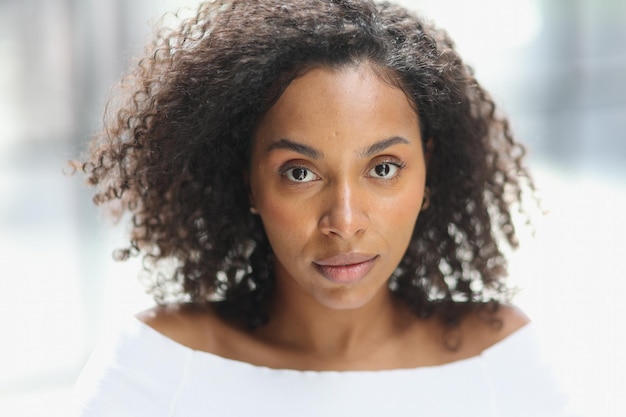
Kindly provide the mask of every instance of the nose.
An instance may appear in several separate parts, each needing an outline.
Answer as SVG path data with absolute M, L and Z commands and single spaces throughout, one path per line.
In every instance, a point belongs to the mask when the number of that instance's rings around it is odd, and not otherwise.
M 325 208 L 319 221 L 319 230 L 326 235 L 339 237 L 343 239 L 348 239 L 363 233 L 369 228 L 370 223 L 370 219 L 368 214 L 366 197 L 357 188 L 346 183 L 342 183 L 333 187 L 329 187 L 324 206 Z

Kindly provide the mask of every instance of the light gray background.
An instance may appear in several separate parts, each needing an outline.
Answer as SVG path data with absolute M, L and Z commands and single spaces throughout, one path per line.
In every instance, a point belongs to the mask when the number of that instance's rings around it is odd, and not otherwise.
M 90 194 L 79 177 L 69 178 L 61 174 L 66 160 L 76 157 L 99 122 L 106 95 L 133 56 L 137 56 L 153 23 L 166 11 L 198 3 L 190 0 L 0 0 L 0 416 L 65 416 L 69 390 L 97 338 L 108 333 L 121 318 L 152 305 L 135 279 L 139 263 L 115 264 L 110 252 L 123 241 L 124 226 L 113 229 L 91 205 Z M 512 279 L 522 290 L 516 301 L 536 323 L 564 387 L 573 394 L 573 404 L 585 414 L 617 417 L 626 414 L 626 365 L 621 353 L 626 351 L 623 322 L 626 287 L 624 276 L 626 192 L 626 0 L 451 0 L 407 1 L 400 2 L 423 11 L 451 33 L 468 62 L 508 114 L 519 137 L 530 147 L 529 161 L 550 214 L 538 219 L 536 237 L 525 236 L 525 246 L 512 259 Z

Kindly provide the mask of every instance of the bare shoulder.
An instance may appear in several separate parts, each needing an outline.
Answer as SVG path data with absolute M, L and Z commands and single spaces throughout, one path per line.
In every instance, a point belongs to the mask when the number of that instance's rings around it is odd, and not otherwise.
M 500 337 L 500 341 L 518 330 L 528 324 L 530 320 L 526 314 L 516 306 L 510 305 L 500 305 L 496 313 L 496 317 L 501 321 L 502 325 L 499 331 Z
M 479 354 L 490 347 L 505 339 L 528 324 L 531 320 L 516 306 L 500 304 L 495 311 L 489 311 L 488 306 L 484 309 L 480 309 L 473 313 L 469 314 L 461 325 L 464 338 L 464 344 L 470 355 L 475 355 Z
M 211 309 L 199 309 L 190 305 L 182 304 L 174 304 L 170 305 L 157 306 L 144 311 L 136 315 L 138 319 L 158 332 L 171 339 L 181 344 L 194 349 L 207 351 L 211 351 L 215 350 L 215 344 L 219 337 L 220 330 L 223 325 L 219 325 L 221 321 Z

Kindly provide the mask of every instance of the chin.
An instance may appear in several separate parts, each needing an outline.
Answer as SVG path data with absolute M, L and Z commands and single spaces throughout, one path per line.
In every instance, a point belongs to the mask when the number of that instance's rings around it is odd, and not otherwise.
M 376 295 L 375 293 L 369 294 L 364 294 L 356 292 L 354 289 L 336 289 L 329 293 L 319 294 L 315 297 L 318 302 L 329 309 L 338 310 L 354 310 L 362 308 L 369 304 Z

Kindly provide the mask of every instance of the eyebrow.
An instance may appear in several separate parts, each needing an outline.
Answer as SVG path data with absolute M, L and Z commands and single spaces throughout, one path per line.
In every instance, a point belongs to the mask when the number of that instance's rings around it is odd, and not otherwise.
M 302 144 L 283 138 L 278 141 L 270 144 L 267 149 L 267 153 L 275 149 L 285 149 L 300 153 L 311 158 L 315 159 L 319 159 L 323 158 L 323 153 L 307 145 Z
M 369 157 L 390 147 L 399 144 L 410 144 L 410 141 L 402 137 L 398 136 L 394 136 L 389 138 L 388 138 L 375 143 L 369 147 L 364 151 L 360 153 L 360 156 L 364 158 Z
M 267 148 L 267 152 L 277 149 L 284 149 L 293 151 L 304 155 L 314 159 L 323 159 L 323 153 L 315 148 L 283 138 L 271 144 Z M 400 136 L 395 136 L 378 141 L 359 153 L 362 158 L 367 158 L 392 146 L 399 144 L 410 144 L 410 141 Z

